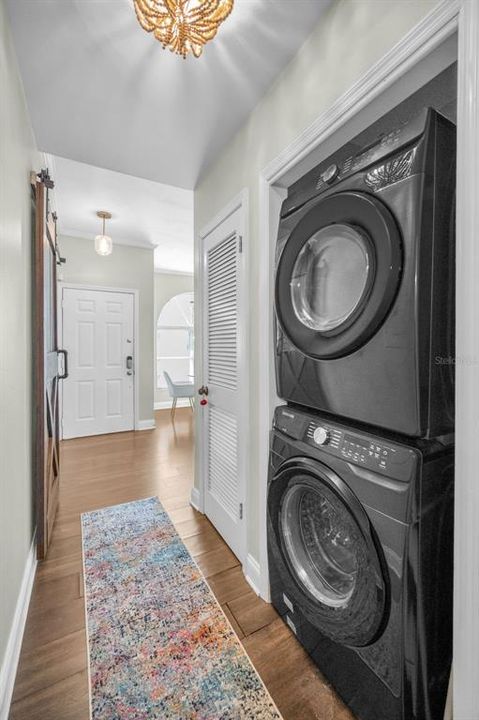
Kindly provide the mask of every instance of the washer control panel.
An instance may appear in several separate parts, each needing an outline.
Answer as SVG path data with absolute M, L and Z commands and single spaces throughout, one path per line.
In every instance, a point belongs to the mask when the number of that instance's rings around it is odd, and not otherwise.
M 289 407 L 281 407 L 276 409 L 274 424 L 275 428 L 296 441 L 300 441 L 319 451 L 338 457 L 348 463 L 356 465 L 375 472 L 379 472 L 395 478 L 407 480 L 416 461 L 416 454 L 413 449 L 374 435 L 342 427 L 331 423 L 324 418 L 317 418 Z
M 377 440 L 371 441 L 360 436 L 344 434 L 341 450 L 343 457 L 350 459 L 360 464 L 377 467 L 386 470 L 388 466 L 388 461 L 392 459 L 397 451 L 395 448 L 386 445 L 381 441 L 379 445 Z
M 399 446 L 377 437 L 345 430 L 339 427 L 320 420 L 316 421 L 310 419 L 303 437 L 305 442 L 341 458 L 350 463 L 356 464 L 377 472 L 390 473 L 394 476 L 407 478 L 409 474 L 410 463 L 414 461 L 414 452 L 410 449 Z

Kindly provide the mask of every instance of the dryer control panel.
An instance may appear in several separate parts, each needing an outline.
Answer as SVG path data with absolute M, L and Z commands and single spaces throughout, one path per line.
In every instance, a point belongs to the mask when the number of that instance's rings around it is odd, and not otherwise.
M 341 458 L 349 463 L 354 464 L 396 479 L 408 481 L 416 464 L 417 456 L 415 450 L 380 437 L 351 428 L 346 428 L 335 423 L 331 423 L 328 419 L 307 415 L 290 407 L 281 407 L 276 409 L 274 423 L 275 428 L 292 438 L 303 442 L 310 446 L 328 454 Z

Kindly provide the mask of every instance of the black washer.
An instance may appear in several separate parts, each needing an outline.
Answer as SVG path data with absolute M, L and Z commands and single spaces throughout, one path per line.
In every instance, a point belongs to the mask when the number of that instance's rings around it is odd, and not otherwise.
M 283 464 L 271 485 L 268 503 L 270 515 L 277 518 L 274 528 L 282 562 L 277 565 L 287 583 L 294 579 L 291 591 L 309 621 L 325 635 L 335 641 L 352 646 L 364 646 L 374 641 L 387 615 L 387 589 L 383 571 L 384 563 L 367 516 L 358 500 L 341 478 L 324 464 L 305 458 L 296 458 Z

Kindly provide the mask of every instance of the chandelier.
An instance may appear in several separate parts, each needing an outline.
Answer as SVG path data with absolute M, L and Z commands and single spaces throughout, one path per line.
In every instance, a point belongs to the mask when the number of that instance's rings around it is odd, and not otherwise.
M 214 38 L 221 23 L 226 19 L 233 9 L 234 0 L 134 0 L 135 11 L 140 25 L 148 32 L 152 32 L 157 40 L 162 44 L 163 48 L 167 48 L 185 58 L 188 53 L 192 53 L 196 57 L 201 56 L 203 45 Z

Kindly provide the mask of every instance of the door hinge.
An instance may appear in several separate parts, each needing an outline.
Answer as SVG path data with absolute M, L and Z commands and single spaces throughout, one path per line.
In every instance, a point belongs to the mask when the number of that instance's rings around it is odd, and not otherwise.
M 243 503 L 240 503 L 239 506 L 239 519 L 242 520 L 243 518 Z
M 238 252 L 241 254 L 243 250 L 243 239 L 241 235 L 239 235 L 238 238 L 239 243 L 238 248 Z

